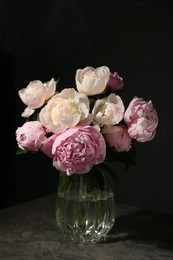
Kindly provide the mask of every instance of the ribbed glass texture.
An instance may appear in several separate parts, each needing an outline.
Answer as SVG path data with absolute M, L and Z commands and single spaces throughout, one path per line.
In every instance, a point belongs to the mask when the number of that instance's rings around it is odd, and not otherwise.
M 84 174 L 75 174 L 69 177 L 65 173 L 61 173 L 60 176 L 58 187 L 56 206 L 56 220 L 57 226 L 60 231 L 65 239 L 80 243 L 96 243 L 104 239 L 109 231 L 113 226 L 115 222 L 115 208 L 114 193 L 110 186 L 105 175 L 102 174 L 99 184 L 97 182 L 97 178 L 93 177 L 90 173 Z M 101 174 L 100 172 L 95 174 Z

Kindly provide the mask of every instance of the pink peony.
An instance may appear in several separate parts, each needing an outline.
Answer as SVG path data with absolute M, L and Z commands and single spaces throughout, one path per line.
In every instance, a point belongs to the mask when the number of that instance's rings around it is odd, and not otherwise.
M 29 121 L 25 123 L 24 122 L 23 126 L 17 128 L 16 133 L 16 138 L 18 145 L 22 150 L 26 150 L 35 152 L 39 150 L 39 148 L 44 140 L 46 139 L 45 135 L 46 133 L 44 128 L 42 124 L 38 121 Z
M 52 148 L 52 152 L 54 156 L 53 162 L 53 166 L 57 168 L 59 171 L 63 171 L 67 173 L 67 175 L 71 175 L 75 173 L 80 174 L 89 172 L 93 165 L 96 165 L 104 161 L 106 154 L 106 144 L 98 126 L 86 126 L 82 127 L 73 127 L 58 135 L 53 144 Z
M 59 134 L 54 134 L 44 140 L 41 145 L 40 148 L 40 152 L 41 150 L 44 154 L 53 159 L 52 148 L 52 146 L 54 142 L 58 135 Z
M 107 86 L 112 92 L 116 92 L 122 89 L 124 85 L 123 78 L 120 77 L 117 72 L 113 72 L 115 73 L 111 73 L 109 77 L 109 82 L 108 80 Z
M 102 131 L 103 135 L 104 135 L 105 139 L 109 146 L 114 148 L 116 151 L 120 152 L 129 151 L 131 147 L 131 138 L 129 135 L 126 127 L 122 125 L 118 125 L 114 126 L 110 126 L 110 127 L 105 126 Z
M 128 127 L 128 132 L 131 137 L 131 138 L 135 139 L 139 142 L 144 142 L 149 141 L 153 139 L 155 135 L 157 126 L 158 124 L 158 116 L 156 111 L 154 107 L 153 106 L 152 101 L 147 102 L 142 99 L 143 98 L 134 97 L 126 110 L 124 116 L 124 120 L 126 123 Z

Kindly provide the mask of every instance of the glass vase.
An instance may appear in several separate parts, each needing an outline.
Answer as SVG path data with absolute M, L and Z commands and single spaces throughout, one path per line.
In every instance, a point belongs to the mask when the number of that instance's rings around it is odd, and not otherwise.
M 107 234 L 113 226 L 115 221 L 115 208 L 114 193 L 113 188 L 110 184 L 112 183 L 106 174 L 99 170 L 93 170 L 85 174 L 74 174 L 70 176 L 67 176 L 66 173 L 60 173 L 57 196 L 56 205 L 56 221 L 59 231 L 65 239 L 73 241 L 79 243 L 96 243 L 106 239 Z

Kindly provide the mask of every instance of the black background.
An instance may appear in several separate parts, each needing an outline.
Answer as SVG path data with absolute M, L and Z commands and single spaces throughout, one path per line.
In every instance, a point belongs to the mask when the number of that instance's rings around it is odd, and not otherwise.
M 15 155 L 17 148 L 15 137 L 15 129 L 24 123 L 20 115 L 23 110 L 24 106 L 18 96 L 18 90 L 27 86 L 31 80 L 39 79 L 43 82 L 48 81 L 53 77 L 56 79 L 60 78 L 59 89 L 67 87 L 74 87 L 74 77 L 76 69 L 91 66 L 95 67 L 105 65 L 109 67 L 112 72 L 117 71 L 125 80 L 125 90 L 122 96 L 123 100 L 126 106 L 135 95 L 152 101 L 159 114 L 159 123 L 156 136 L 152 141 L 144 144 L 139 144 L 137 148 L 137 156 L 138 166 L 132 167 L 127 174 L 123 172 L 121 165 L 113 164 L 112 167 L 116 168 L 119 179 L 119 183 L 115 185 L 116 198 L 118 202 L 122 202 L 139 206 L 145 209 L 154 210 L 173 214 L 173 175 L 172 156 L 173 134 L 172 99 L 171 91 L 173 84 L 173 10 L 171 1 L 151 1 L 135 0 L 131 1 L 87 0 L 51 0 L 47 1 L 35 0 L 26 1 L 22 0 L 15 1 L 1 0 L 0 5 L 0 54 L 1 76 L 0 80 L 1 96 L 1 179 L 0 183 L 1 197 L 1 208 L 6 207 L 55 192 L 57 188 L 58 174 L 50 159 L 42 154 Z

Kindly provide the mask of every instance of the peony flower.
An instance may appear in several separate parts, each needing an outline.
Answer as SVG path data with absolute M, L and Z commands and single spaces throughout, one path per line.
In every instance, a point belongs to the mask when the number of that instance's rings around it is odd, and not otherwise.
M 46 137 L 44 141 L 42 142 L 40 147 L 39 148 L 41 152 L 42 152 L 49 157 L 53 159 L 52 148 L 52 146 L 55 140 L 58 135 L 59 134 L 54 134 L 49 137 Z
M 110 71 L 108 67 L 107 66 L 103 66 L 95 69 L 92 67 L 86 67 L 83 69 L 77 69 L 75 77 L 76 85 L 78 92 L 83 93 L 84 93 L 88 96 L 99 94 L 103 92 L 106 88 L 106 86 L 108 82 L 110 74 Z
M 24 122 L 23 126 L 17 128 L 16 133 L 16 138 L 18 145 L 22 150 L 26 150 L 35 152 L 38 151 L 41 145 L 44 141 L 46 139 L 45 135 L 46 133 L 44 128 L 42 124 L 38 121 L 29 121 L 25 123 Z
M 35 109 L 40 108 L 45 102 L 47 100 L 53 96 L 55 92 L 56 88 L 56 83 L 53 78 L 48 82 L 47 83 L 43 83 L 40 81 L 39 80 L 31 81 L 27 87 L 20 90 L 19 91 L 18 93 L 21 99 L 26 106 L 27 104 L 27 107 L 22 114 L 22 116 L 27 118 L 28 117 L 34 113 Z
M 154 107 L 153 106 L 152 101 L 147 102 L 142 99 L 143 98 L 134 97 L 126 110 L 124 116 L 124 120 L 126 123 L 128 127 L 128 132 L 131 137 L 131 138 L 135 139 L 139 142 L 144 142 L 149 141 L 153 139 L 155 135 L 157 126 L 158 124 L 158 116 L 156 111 Z
M 98 124 L 100 126 L 109 125 L 113 125 L 117 124 L 123 119 L 125 108 L 122 100 L 119 96 L 114 94 L 115 93 L 111 93 L 109 96 L 102 99 L 99 99 L 96 101 L 92 111 L 93 117 L 94 118 L 93 121 L 94 124 Z
M 75 173 L 80 174 L 87 173 L 93 166 L 98 164 L 104 161 L 106 154 L 106 146 L 105 141 L 102 135 L 98 126 L 87 126 L 83 127 L 77 127 L 71 128 L 62 133 L 58 135 L 53 144 L 52 148 L 52 152 L 54 157 L 53 162 L 53 166 L 60 171 L 66 171 L 67 175 L 71 175 Z
M 75 89 L 71 88 L 67 89 L 64 89 L 59 93 L 55 95 L 48 101 L 47 105 L 44 106 L 40 112 L 39 116 L 40 120 L 42 123 L 46 128 L 54 133 L 60 133 L 64 131 L 68 128 L 76 126 L 77 124 L 83 120 L 87 119 L 89 115 L 89 101 L 88 97 L 84 94 L 82 93 L 78 93 Z
M 124 82 L 117 72 L 111 73 L 107 65 L 95 68 L 91 67 L 76 70 L 75 78 L 76 88 L 65 88 L 60 92 L 56 92 L 56 83 L 53 77 L 50 81 L 43 83 L 39 80 L 31 81 L 27 87 L 20 90 L 18 93 L 21 99 L 27 106 L 22 116 L 27 118 L 27 122 L 16 130 L 16 138 L 18 145 L 21 149 L 35 152 L 40 151 L 50 158 L 54 167 L 59 171 L 64 172 L 68 175 L 77 174 L 83 174 L 88 172 L 92 169 L 93 174 L 96 165 L 101 164 L 105 170 L 107 163 L 107 159 L 120 160 L 126 163 L 134 163 L 133 143 L 136 141 L 141 142 L 151 141 L 155 136 L 158 123 L 158 115 L 151 101 L 147 102 L 141 98 L 134 97 L 126 109 L 121 97 L 115 93 L 123 88 Z M 126 156 L 125 152 L 130 152 L 130 156 Z M 118 156 L 117 152 L 124 153 Z M 17 153 L 23 153 L 20 149 Z M 37 117 L 38 121 L 30 121 L 36 119 Z
M 123 125 L 118 125 L 114 126 L 104 126 L 102 131 L 102 135 L 103 133 L 105 139 L 109 146 L 114 148 L 117 152 L 122 152 L 126 151 L 126 152 L 130 150 L 131 146 L 131 142 L 132 140 L 128 133 L 128 132 L 127 128 Z
M 115 73 L 111 73 L 109 79 L 108 84 L 107 82 L 107 86 L 112 92 L 116 92 L 122 89 L 124 85 L 123 78 L 120 77 L 117 72 L 113 72 Z

